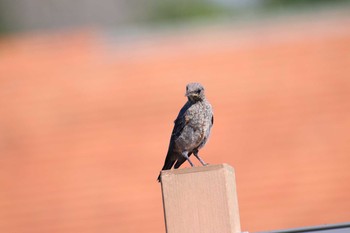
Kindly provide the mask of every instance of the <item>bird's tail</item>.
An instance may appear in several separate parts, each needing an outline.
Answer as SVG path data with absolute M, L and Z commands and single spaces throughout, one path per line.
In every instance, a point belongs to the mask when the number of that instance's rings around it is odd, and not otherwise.
M 163 170 L 167 170 L 171 169 L 176 161 L 176 156 L 175 156 L 172 154 L 168 153 L 166 157 L 166 159 L 164 163 L 164 165 L 162 169 Z M 160 181 L 160 174 L 157 179 L 158 181 L 159 183 Z
M 157 180 L 159 183 L 161 178 L 159 177 L 161 176 L 160 173 L 157 179 Z

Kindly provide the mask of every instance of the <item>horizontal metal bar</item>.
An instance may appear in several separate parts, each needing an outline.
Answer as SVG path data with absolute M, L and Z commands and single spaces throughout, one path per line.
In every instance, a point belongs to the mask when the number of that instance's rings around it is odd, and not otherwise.
M 334 230 L 343 229 L 348 229 L 350 233 L 350 222 L 345 222 L 347 223 L 331 224 L 317 226 L 307 227 L 289 229 L 281 230 L 266 231 L 262 232 L 257 232 L 260 233 L 299 233 L 316 232 L 327 233 L 325 232 Z

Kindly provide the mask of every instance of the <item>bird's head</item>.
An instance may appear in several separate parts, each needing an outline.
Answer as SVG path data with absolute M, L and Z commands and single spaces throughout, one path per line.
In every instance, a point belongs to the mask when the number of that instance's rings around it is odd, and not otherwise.
M 186 92 L 185 96 L 189 98 L 187 99 L 192 102 L 196 102 L 205 99 L 204 88 L 200 83 L 188 83 L 186 87 Z

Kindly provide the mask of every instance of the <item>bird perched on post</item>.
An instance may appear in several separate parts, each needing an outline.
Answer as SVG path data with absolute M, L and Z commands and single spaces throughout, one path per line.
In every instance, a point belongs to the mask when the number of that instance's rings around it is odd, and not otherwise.
M 187 160 L 193 168 L 193 164 L 189 158 L 193 153 L 203 166 L 208 165 L 199 157 L 198 152 L 206 143 L 210 134 L 211 128 L 213 124 L 213 114 L 212 107 L 205 97 L 204 88 L 200 83 L 189 83 L 186 87 L 186 96 L 188 100 L 179 113 L 174 123 L 175 123 L 171 136 L 170 142 L 166 158 L 162 170 L 169 170 L 174 166 L 175 170 L 178 168 Z M 158 181 L 160 181 L 160 174 L 158 177 Z

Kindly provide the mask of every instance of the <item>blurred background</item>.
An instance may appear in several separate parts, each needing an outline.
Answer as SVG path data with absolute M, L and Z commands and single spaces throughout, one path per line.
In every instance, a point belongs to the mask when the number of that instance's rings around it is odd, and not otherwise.
M 350 1 L 322 0 L 179 0 L 175 1 L 103 0 L 0 0 L 0 233 L 34 233 L 165 232 L 160 185 L 156 181 L 165 157 L 174 120 L 185 101 L 185 87 L 188 82 L 201 82 L 206 88 L 207 96 L 215 110 L 215 122 L 210 140 L 201 153 L 206 162 L 213 164 L 227 163 L 235 167 L 242 229 L 251 232 L 345 222 L 350 220 L 350 26 Z

